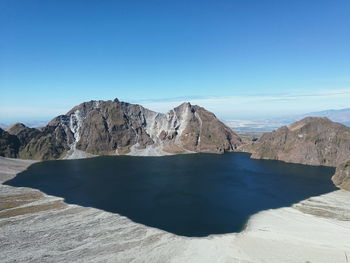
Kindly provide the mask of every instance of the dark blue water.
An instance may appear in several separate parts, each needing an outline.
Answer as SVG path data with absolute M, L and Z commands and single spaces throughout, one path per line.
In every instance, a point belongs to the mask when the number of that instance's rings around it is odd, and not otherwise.
M 250 159 L 248 154 L 240 153 L 230 153 L 222 155 L 204 154 L 182 155 L 163 157 L 140 157 L 122 156 L 116 157 L 108 156 L 79 160 L 64 160 L 43 162 L 32 165 L 29 169 L 6 183 L 10 185 L 36 188 L 48 194 L 63 197 L 67 203 L 93 207 L 120 214 L 125 216 L 136 222 L 168 231 L 179 235 L 190 236 L 206 236 L 210 234 L 228 233 L 241 231 L 250 216 L 262 210 L 289 206 L 301 200 L 332 191 L 336 189 L 330 179 L 334 172 L 334 168 L 289 164 L 277 161 L 261 160 Z

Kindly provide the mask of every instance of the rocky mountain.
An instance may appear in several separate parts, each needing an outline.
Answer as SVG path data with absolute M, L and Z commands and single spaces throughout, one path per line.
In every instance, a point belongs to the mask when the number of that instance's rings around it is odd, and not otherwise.
M 4 130 L 0 128 L 0 156 L 4 156 L 8 157 L 13 158 L 17 157 L 17 153 L 18 153 L 20 147 L 20 143 L 19 139 L 15 136 L 10 134 Z
M 252 158 L 261 159 L 271 159 L 294 163 L 313 165 L 335 166 L 342 165 L 337 168 L 337 173 L 333 179 L 336 184 L 341 186 L 350 184 L 350 176 L 346 175 L 350 171 L 342 163 L 350 160 L 350 127 L 332 121 L 327 118 L 319 117 L 307 117 L 288 126 L 284 126 L 272 132 L 266 133 L 258 140 L 249 144 L 242 146 L 240 150 L 252 153 Z
M 7 132 L 12 135 L 17 136 L 18 139 L 20 143 L 20 150 L 28 144 L 31 139 L 39 135 L 40 134 L 40 130 L 34 128 L 30 128 L 21 123 L 16 123 L 8 129 Z
M 312 165 L 316 165 L 335 166 L 346 160 L 350 159 L 350 128 L 339 123 L 333 122 L 326 118 L 316 117 L 307 117 L 288 126 L 284 126 L 272 132 L 266 133 L 258 140 L 251 145 L 244 148 L 248 151 L 252 153 L 252 158 L 263 159 L 274 159 L 294 163 L 298 163 Z
M 216 118 L 214 114 L 198 106 L 194 106 L 189 103 L 184 103 L 165 114 L 153 112 L 138 105 L 121 102 L 117 99 L 113 101 L 92 101 L 83 103 L 75 107 L 66 114 L 54 118 L 48 125 L 41 129 L 29 128 L 22 124 L 16 124 L 8 130 L 8 135 L 13 136 L 20 142 L 17 152 L 13 151 L 11 157 L 17 157 L 29 159 L 41 159 L 78 158 L 92 155 L 107 154 L 158 155 L 199 152 L 221 153 L 234 150 L 241 144 L 241 138 Z M 2 156 L 9 156 L 8 152 L 2 151 Z

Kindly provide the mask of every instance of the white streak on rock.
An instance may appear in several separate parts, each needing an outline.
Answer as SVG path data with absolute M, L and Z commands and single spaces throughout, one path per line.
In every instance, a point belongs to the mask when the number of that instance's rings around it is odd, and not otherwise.
M 147 146 L 145 149 L 139 149 L 137 145 L 132 146 L 129 155 L 153 156 L 170 155 L 172 154 L 164 151 L 163 148 L 164 143 L 159 137 L 162 131 L 166 132 L 168 134 L 173 134 L 177 133 L 174 139 L 174 144 L 183 150 L 183 153 L 194 153 L 183 148 L 181 140 L 181 136 L 183 132 L 186 128 L 190 119 L 190 104 L 186 103 L 180 105 L 178 109 L 178 114 L 174 109 L 165 114 L 158 113 L 152 112 L 146 112 L 145 119 L 146 124 L 145 129 L 147 133 L 151 138 L 155 144 Z
M 94 155 L 88 153 L 77 149 L 76 146 L 80 139 L 80 132 L 83 120 L 83 118 L 80 113 L 80 110 L 77 110 L 70 115 L 69 124 L 69 128 L 73 135 L 74 140 L 73 141 L 69 146 L 70 146 L 70 150 L 68 151 L 66 155 L 63 159 L 79 159 L 84 158 L 93 157 Z M 95 106 L 98 107 L 99 103 L 98 101 L 97 101 Z M 64 126 L 66 130 L 66 128 L 68 127 Z M 67 141 L 69 141 L 68 139 L 67 137 Z
M 200 124 L 199 133 L 198 142 L 198 146 L 200 146 L 201 139 L 202 127 L 203 126 L 202 121 L 198 113 L 196 112 L 195 111 L 195 115 L 198 120 L 199 120 Z

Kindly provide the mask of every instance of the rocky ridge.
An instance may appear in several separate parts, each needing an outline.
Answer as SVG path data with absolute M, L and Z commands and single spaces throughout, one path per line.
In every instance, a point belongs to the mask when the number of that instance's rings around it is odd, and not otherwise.
M 234 150 L 242 143 L 240 137 L 216 118 L 214 114 L 198 106 L 194 106 L 189 103 L 184 103 L 165 114 L 154 112 L 139 105 L 126 103 L 116 99 L 112 101 L 95 101 L 85 102 L 75 107 L 66 114 L 56 117 L 45 127 L 40 130 L 26 127 L 22 124 L 16 124 L 9 129 L 4 136 L 0 136 L 2 145 L 7 145 L 10 138 L 19 140 L 13 150 L 0 150 L 0 156 L 44 160 L 66 158 L 78 158 L 101 154 L 158 155 L 198 152 L 221 153 Z
M 4 156 L 8 157 L 13 158 L 17 157 L 17 154 L 19 150 L 20 144 L 20 143 L 19 139 L 15 136 L 10 134 L 6 131 L 0 128 L 0 156 Z

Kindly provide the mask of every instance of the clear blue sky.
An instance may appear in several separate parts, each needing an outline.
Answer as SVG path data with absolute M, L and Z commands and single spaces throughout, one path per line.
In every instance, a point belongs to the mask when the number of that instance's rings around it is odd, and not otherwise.
M 155 110 L 164 111 L 183 101 L 190 101 L 205 106 L 223 118 L 241 118 L 305 112 L 333 108 L 350 107 L 350 0 L 306 0 L 174 1 L 166 0 L 118 1 L 10 0 L 0 0 L 0 122 L 50 119 L 56 115 L 64 113 L 78 103 L 93 99 L 119 99 L 142 104 Z

